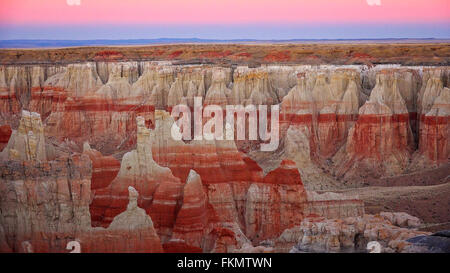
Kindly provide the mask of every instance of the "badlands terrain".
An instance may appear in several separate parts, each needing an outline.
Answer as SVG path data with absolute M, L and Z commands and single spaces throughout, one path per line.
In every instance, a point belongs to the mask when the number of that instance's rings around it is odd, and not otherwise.
M 450 219 L 449 117 L 450 113 L 450 44 L 381 44 L 177 45 L 131 47 L 0 50 L 0 252 L 68 252 L 66 245 L 72 241 L 79 241 L 82 252 L 365 252 L 367 242 L 380 242 L 382 252 L 449 252 L 449 239 Z M 273 152 L 260 151 L 262 140 L 175 140 L 171 136 L 173 106 L 183 104 L 193 108 L 194 97 L 202 97 L 204 105 L 280 105 L 280 146 Z

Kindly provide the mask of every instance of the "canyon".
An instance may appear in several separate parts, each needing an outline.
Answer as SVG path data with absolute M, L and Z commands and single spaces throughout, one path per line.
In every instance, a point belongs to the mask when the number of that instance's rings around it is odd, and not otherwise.
M 0 252 L 66 252 L 67 242 L 78 241 L 84 252 L 365 252 L 368 241 L 380 241 L 383 252 L 407 252 L 426 251 L 409 240 L 418 236 L 429 236 L 434 231 L 450 228 L 449 133 L 450 101 L 450 69 L 447 65 L 399 64 L 307 64 L 283 63 L 266 56 L 267 64 L 181 63 L 167 57 L 163 60 L 105 60 L 100 53 L 95 60 L 40 63 L 9 63 L 9 51 L 4 51 L 0 74 Z M 181 104 L 193 109 L 195 97 L 201 97 L 204 105 L 279 105 L 279 147 L 273 151 L 261 151 L 264 140 L 177 140 L 172 137 L 171 129 L 176 120 L 171 114 L 172 108 Z M 224 57 L 238 55 L 232 52 Z

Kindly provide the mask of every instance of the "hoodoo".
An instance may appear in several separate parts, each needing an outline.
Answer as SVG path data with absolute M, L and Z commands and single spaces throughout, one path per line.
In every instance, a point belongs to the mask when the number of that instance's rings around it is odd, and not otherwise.
M 413 230 L 416 226 L 400 224 L 404 220 L 415 224 L 417 218 L 391 211 L 380 214 L 380 200 L 399 194 L 395 186 L 403 185 L 402 194 L 417 180 L 404 180 L 409 177 L 422 177 L 422 172 L 430 174 L 419 187 L 442 187 L 438 192 L 446 193 L 444 180 L 448 175 L 449 94 L 448 67 L 344 66 L 273 65 L 225 67 L 213 65 L 181 65 L 168 62 L 133 61 L 76 63 L 78 64 L 10 66 L 0 66 L 0 144 L 3 148 L 0 154 L 0 250 L 10 252 L 65 252 L 67 242 L 78 241 L 82 252 L 243 252 L 304 251 L 363 251 L 361 247 L 368 240 L 381 239 L 384 252 L 416 251 L 415 245 L 405 241 L 411 237 L 429 234 Z M 269 152 L 260 148 L 270 140 L 249 139 L 252 120 L 247 112 L 242 119 L 246 128 L 243 140 L 227 137 L 229 125 L 223 115 L 223 139 L 205 137 L 186 139 L 173 138 L 173 132 L 182 116 L 171 115 L 179 105 L 183 105 L 187 115 L 203 117 L 205 108 L 214 105 L 221 107 L 267 106 L 268 130 L 277 130 L 279 145 Z M 393 209 L 434 220 L 426 211 L 410 209 L 399 197 Z M 214 117 L 208 116 L 198 125 L 192 119 L 190 126 L 192 135 Z M 379 193 L 370 183 L 392 189 L 391 195 Z M 279 108 L 279 121 L 272 117 L 275 108 Z M 256 124 L 260 121 L 261 113 L 256 111 Z M 381 229 L 386 235 L 374 234 Z

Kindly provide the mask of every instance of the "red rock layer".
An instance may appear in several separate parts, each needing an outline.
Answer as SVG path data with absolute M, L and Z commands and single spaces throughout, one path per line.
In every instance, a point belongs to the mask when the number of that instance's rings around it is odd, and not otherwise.
M 342 200 L 308 200 L 307 207 L 305 210 L 305 216 L 316 215 L 329 219 L 337 219 L 347 217 L 364 216 L 364 203 L 362 200 L 354 199 Z
M 163 247 L 165 253 L 203 253 L 203 249 L 199 247 L 194 247 L 196 246 L 189 245 L 184 242 L 178 242 L 172 241 L 164 244 Z
M 426 160 L 425 164 L 438 165 L 448 163 L 448 159 L 450 154 L 449 122 L 450 112 L 450 89 L 444 85 L 448 80 L 448 71 L 444 69 L 431 69 L 424 71 L 423 84 L 418 100 L 418 105 L 420 117 L 419 130 L 419 154 L 423 156 Z
M 208 219 L 207 196 L 204 191 L 202 182 L 200 176 L 195 171 L 191 170 L 184 186 L 182 204 L 177 216 L 176 221 L 173 227 L 172 240 L 163 247 L 168 250 L 178 251 L 195 252 L 199 249 L 201 250 L 204 243 L 205 234 L 207 231 Z
M 43 162 L 39 163 L 34 161 L 14 161 L 2 162 L 0 168 L 1 173 L 0 194 L 4 197 L 0 201 L 1 217 L 6 220 L 0 223 L 0 236 L 0 252 L 70 252 L 66 248 L 67 243 L 75 240 L 79 242 L 81 247 L 81 252 L 162 252 L 163 250 L 159 239 L 153 227 L 132 228 L 132 225 L 117 226 L 113 229 L 92 229 L 90 223 L 89 206 L 91 195 L 90 183 L 91 175 L 91 166 L 89 158 L 85 155 L 75 155 L 68 158 L 61 157 L 54 161 Z M 139 217 L 133 220 L 139 222 Z
M 443 163 L 447 163 L 450 153 L 450 147 L 449 143 L 450 139 L 448 134 L 449 130 L 450 118 L 449 116 L 428 116 L 422 115 L 420 122 L 421 122 L 420 137 L 419 144 L 420 142 L 419 149 L 420 153 L 426 156 L 430 160 L 438 164 Z
M 288 184 L 293 185 L 300 184 L 298 185 L 303 185 L 300 175 L 296 166 L 296 163 L 290 160 L 283 160 L 278 168 L 270 172 L 264 177 L 263 182 L 266 183 L 270 183 L 278 185 Z
M 43 231 L 27 234 L 27 240 L 20 242 L 14 249 L 0 249 L 0 252 L 41 253 L 70 253 L 74 248 L 67 249 L 69 242 L 76 241 L 80 243 L 80 253 L 162 253 L 164 251 L 158 237 L 152 230 L 144 229 L 140 230 L 136 229 L 131 232 L 128 230 L 116 230 L 98 229 L 96 230 L 84 230 L 77 233 L 68 232 L 66 233 L 54 233 Z
M 87 141 L 104 146 L 103 151 L 113 152 L 115 147 L 125 148 L 130 147 L 135 143 L 135 135 L 132 133 L 136 131 L 135 120 L 138 115 L 147 116 L 147 123 L 151 123 L 151 117 L 154 111 L 154 106 L 146 105 L 141 105 L 137 103 L 127 103 L 125 100 L 112 102 L 97 98 L 82 98 L 84 99 L 67 100 L 61 110 L 52 112 L 52 113 L 47 121 L 46 134 L 50 136 L 54 136 L 60 139 L 64 139 L 68 136 L 79 142 Z
M 359 117 L 352 134 L 350 138 L 352 146 L 347 149 L 348 152 L 358 157 L 367 157 L 374 158 L 381 161 L 386 154 L 394 154 L 398 151 L 408 150 L 411 146 L 411 139 L 409 134 L 408 136 L 409 126 L 409 114 L 383 115 L 373 115 L 367 114 Z
M 118 173 L 120 168 L 120 162 L 112 156 L 103 156 L 100 152 L 90 148 L 86 142 L 85 144 L 83 153 L 89 156 L 89 157 L 92 162 L 92 168 L 91 189 L 93 190 L 106 187 L 111 183 Z
M 3 125 L 1 126 L 0 127 L 0 151 L 4 150 L 3 149 L 7 144 L 12 133 L 11 127 L 8 125 Z
M 154 221 L 155 228 L 166 227 L 171 227 L 175 221 L 175 217 L 178 205 L 177 202 L 181 195 L 182 185 L 177 178 L 170 175 L 170 170 L 166 174 L 137 176 L 124 177 L 119 174 L 111 183 L 108 187 L 95 190 L 95 195 L 90 207 L 93 226 L 108 226 L 115 216 L 124 210 L 127 204 L 127 190 L 128 186 L 133 186 L 140 192 L 140 196 L 138 200 L 138 206 L 144 208 Z M 125 167 L 121 167 L 121 169 L 130 167 L 134 167 L 129 165 Z
M 283 161 L 280 167 L 263 177 L 262 170 L 254 161 L 238 151 L 233 142 L 193 141 L 189 144 L 172 140 L 169 134 L 173 120 L 167 112 L 158 110 L 155 114 L 155 130 L 145 128 L 143 117 L 138 120 L 137 149 L 124 155 L 119 173 L 116 178 L 107 188 L 96 190 L 90 209 L 94 225 L 107 226 L 112 219 L 125 208 L 126 187 L 133 186 L 140 192 L 139 206 L 145 209 L 150 216 L 166 250 L 175 251 L 213 251 L 220 230 L 226 225 L 234 225 L 237 229 L 233 231 L 236 237 L 239 229 L 251 240 L 259 241 L 277 236 L 285 229 L 299 223 L 303 216 L 302 212 L 306 201 L 306 194 L 298 171 L 292 161 Z M 173 174 L 188 181 L 184 186 Z M 159 166 L 168 166 L 170 169 Z
M 357 112 L 359 104 L 360 96 L 359 75 L 353 70 L 340 69 L 332 72 L 317 73 L 299 73 L 297 85 L 284 97 L 281 106 L 280 125 L 282 137 L 286 136 L 287 131 L 291 125 L 296 128 L 303 128 L 308 130 L 309 151 L 311 158 L 322 158 L 327 159 L 333 156 L 341 146 L 345 143 L 349 129 L 355 122 L 358 116 Z
M 173 227 L 176 221 L 178 212 L 180 208 L 180 203 L 182 195 L 183 185 L 179 180 L 175 180 L 175 177 L 170 177 L 170 179 L 163 179 L 160 184 L 153 196 L 153 201 L 151 205 L 147 207 L 147 211 L 154 221 L 154 225 L 162 241 L 162 242 L 166 242 L 167 238 L 171 237 Z
M 320 133 L 318 139 L 319 154 L 327 158 L 335 154 L 338 148 L 345 142 L 349 128 L 350 128 L 351 124 L 354 124 L 358 117 L 358 114 L 341 114 L 332 113 L 328 114 L 318 114 L 318 123 L 317 128 Z
M 71 238 L 81 239 L 87 251 L 116 250 L 102 236 L 114 238 L 112 243 L 125 250 L 162 251 L 161 242 L 167 251 L 227 251 L 242 245 L 245 237 L 256 243 L 277 237 L 284 230 L 299 224 L 303 218 L 307 200 L 296 162 L 286 160 L 265 176 L 257 163 L 238 150 L 234 141 L 217 141 L 195 140 L 189 142 L 175 141 L 170 136 L 173 120 L 167 112 L 156 110 L 191 99 L 195 95 L 206 95 L 205 104 L 212 103 L 225 104 L 231 97 L 242 103 L 272 103 L 281 100 L 284 91 L 275 89 L 269 73 L 243 74 L 230 91 L 228 73 L 224 70 L 187 74 L 174 83 L 175 71 L 146 72 L 141 76 L 124 77 L 124 69 L 109 73 L 97 72 L 97 68 L 72 66 L 67 68 L 71 73 L 60 75 L 46 83 L 43 88 L 33 85 L 29 105 L 43 114 L 46 118 L 46 132 L 51 136 L 79 141 L 88 139 L 109 144 L 111 149 L 124 149 L 123 143 L 136 144 L 136 149 L 124 155 L 119 169 L 118 161 L 89 148 L 75 161 L 92 162 L 92 166 L 82 166 L 82 171 L 93 170 L 92 179 L 76 172 L 66 176 L 67 168 L 44 160 L 38 168 L 24 160 L 24 168 L 7 169 L 5 178 L 18 170 L 33 177 L 23 182 L 56 180 L 57 196 L 64 190 L 63 198 L 93 189 L 93 199 L 83 196 L 81 207 L 64 199 L 55 201 L 71 207 L 61 218 L 72 224 L 80 220 L 69 218 L 83 210 L 82 221 L 92 221 L 93 225 L 107 227 L 118 217 L 129 210 L 129 186 L 133 186 L 140 194 L 135 201 L 153 221 L 155 233 L 144 229 L 100 229 L 73 235 L 69 230 L 53 230 L 49 226 L 41 232 L 45 235 L 31 235 L 31 245 L 38 250 L 55 249 Z M 309 155 L 329 159 L 340 149 L 344 154 L 336 157 L 344 173 L 362 162 L 371 168 L 384 161 L 399 169 L 404 168 L 413 146 L 411 127 L 415 99 L 400 86 L 399 78 L 388 75 L 377 82 L 377 88 L 358 116 L 359 90 L 353 74 L 345 72 L 334 77 L 314 76 L 315 84 L 309 83 L 301 76 L 298 84 L 282 101 L 281 128 L 283 137 L 289 131 L 306 137 Z M 422 113 L 421 152 L 436 161 L 446 160 L 448 153 L 447 137 L 448 114 L 439 112 Z M 313 200 L 311 214 L 335 215 L 334 208 L 356 205 L 351 201 Z M 54 196 L 41 201 L 40 189 L 30 188 L 35 195 L 25 209 L 33 211 L 33 204 L 52 203 Z M 189 174 L 192 170 L 198 173 L 200 178 L 189 181 Z M 44 172 L 50 169 L 58 175 L 49 179 Z M 75 179 L 80 185 L 69 186 L 69 195 L 65 186 Z M 255 90 L 240 98 L 241 91 L 249 91 L 253 86 Z M 90 236 L 100 236 L 98 247 Z M 444 106 L 446 100 L 442 99 L 433 105 Z M 74 75 L 83 81 L 66 80 Z M 119 241 L 120 237 L 130 238 L 129 242 Z M 148 130 L 149 124 L 155 124 L 154 130 Z M 21 94 L 20 102 L 25 101 L 26 95 Z M 7 234 L 8 241 L 16 235 Z M 9 207 L 15 201 L 1 205 Z M 16 93 L 24 93 L 21 86 Z M 86 213 L 89 205 L 91 217 Z
M 31 111 L 40 113 L 44 120 L 52 113 L 64 108 L 64 103 L 68 96 L 68 92 L 64 88 L 60 87 L 46 86 L 41 87 L 43 88 L 31 88 L 31 99 L 29 105 Z
M 153 161 L 151 150 L 150 134 L 150 130 L 145 127 L 145 118 L 138 118 L 137 149 L 127 153 L 123 157 L 118 175 L 110 184 L 108 187 L 96 190 L 90 208 L 93 226 L 108 226 L 115 217 L 127 207 L 128 194 L 127 190 L 129 186 L 134 187 L 140 194 L 137 202 L 138 206 L 144 209 L 151 217 L 158 234 L 163 242 L 171 235 L 171 231 L 178 211 L 183 185 L 178 178 L 174 177 L 169 169 L 160 166 Z
M 404 173 L 410 161 L 415 145 L 413 133 L 410 121 L 411 116 L 408 109 L 412 94 L 406 94 L 399 74 L 389 71 L 385 71 L 377 74 L 376 83 L 368 101 L 360 108 L 357 122 L 349 131 L 345 148 L 333 159 L 339 163 L 336 174 L 339 176 L 367 175 L 367 173 L 375 176 L 386 175 L 396 175 Z
M 280 167 L 263 178 L 261 168 L 252 160 L 230 147 L 224 150 L 218 145 L 209 149 L 205 149 L 208 145 L 197 146 L 190 144 L 163 154 L 168 165 L 173 170 L 175 175 L 185 173 L 184 168 L 193 169 L 201 175 L 203 184 L 207 187 L 209 200 L 221 223 L 239 223 L 249 239 L 258 241 L 278 235 L 281 231 L 302 219 L 302 209 L 306 199 L 300 176 L 293 162 L 284 161 Z M 265 215 L 271 215 L 271 219 L 263 222 Z M 159 147 L 157 144 L 152 147 Z M 177 152 L 182 154 L 177 156 Z M 260 204 L 264 204 L 262 209 Z
M 255 162 L 234 149 L 226 148 L 221 149 L 212 144 L 208 145 L 191 145 L 183 147 L 176 147 L 170 148 L 164 147 L 160 147 L 153 149 L 155 161 L 160 165 L 169 167 L 172 171 L 174 175 L 182 180 L 187 178 L 189 171 L 192 169 L 199 173 L 204 184 L 224 183 L 232 181 L 261 181 L 262 170 Z
M 9 92 L 11 91 L 6 88 L 0 88 L 0 107 L 2 116 L 5 116 L 4 120 L 5 119 L 10 117 L 8 116 L 15 114 L 20 113 L 21 109 L 20 103 L 19 102 L 15 94 Z

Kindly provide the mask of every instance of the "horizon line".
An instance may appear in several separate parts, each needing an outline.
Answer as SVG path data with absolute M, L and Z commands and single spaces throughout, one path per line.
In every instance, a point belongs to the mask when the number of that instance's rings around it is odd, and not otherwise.
M 332 41 L 337 40 L 428 40 L 432 39 L 439 40 L 450 40 L 450 35 L 448 38 L 428 37 L 415 38 L 413 37 L 395 37 L 373 38 L 299 38 L 277 39 L 266 39 L 244 38 L 234 38 L 226 39 L 208 38 L 188 37 L 184 38 L 176 37 L 169 37 L 147 38 L 128 38 L 110 39 L 106 38 L 92 39 L 0 39 L 0 43 L 2 41 L 128 41 L 151 40 L 204 40 L 227 41 L 280 41 L 303 40 L 307 41 L 312 40 L 328 40 Z

